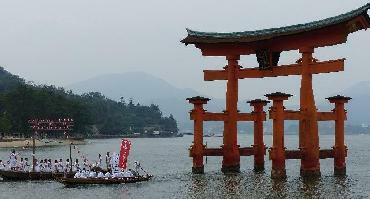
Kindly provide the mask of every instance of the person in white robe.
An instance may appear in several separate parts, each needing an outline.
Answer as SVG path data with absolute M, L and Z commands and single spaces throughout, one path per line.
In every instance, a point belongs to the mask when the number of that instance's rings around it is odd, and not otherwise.
M 35 166 L 35 172 L 40 172 L 41 170 L 40 164 L 42 163 L 39 163 L 36 159 Z M 41 161 L 42 161 L 42 160 L 41 159 Z
M 119 163 L 119 156 L 118 154 L 114 152 L 111 159 L 111 163 L 112 167 L 111 168 L 112 170 L 112 174 L 118 173 L 120 172 Z
M 102 168 L 102 158 L 101 154 L 98 154 L 98 159 L 96 163 L 96 167 L 98 167 Z
M 75 172 L 79 170 L 81 170 L 78 160 L 77 158 L 73 166 L 72 170 Z
M 48 164 L 48 160 L 46 159 L 45 158 L 42 162 L 40 161 L 41 172 L 49 172 Z
M 77 171 L 74 176 L 74 178 L 80 178 L 81 176 L 81 172 L 79 171 Z
M 24 162 L 23 158 L 21 158 L 18 165 L 17 170 L 20 171 L 24 171 Z
M 45 172 L 45 168 L 43 160 L 40 160 L 40 163 L 38 164 L 39 168 L 39 172 Z
M 121 178 L 121 176 L 120 172 L 116 172 L 112 174 L 112 178 Z
M 96 172 L 95 171 L 91 171 L 89 175 L 89 178 L 96 178 Z
M 47 163 L 48 171 L 49 172 L 53 172 L 54 170 L 54 166 L 51 160 L 52 159 L 48 159 Z
M 71 167 L 71 165 L 69 159 L 67 159 L 64 167 L 65 171 L 65 172 L 69 172 Z
M 110 170 L 111 169 L 111 165 L 110 162 L 111 164 L 111 159 L 110 152 L 107 152 L 106 157 L 106 164 L 107 170 Z
M 81 172 L 81 174 L 80 178 L 86 178 L 90 175 L 89 174 L 84 167 Z
M 25 158 L 24 163 L 24 171 L 28 172 L 30 169 L 30 165 L 28 161 L 28 158 Z
M 0 170 L 5 170 L 6 166 L 5 165 L 2 161 L 1 159 L 0 162 Z
M 62 159 L 61 158 L 58 162 L 57 167 L 58 172 L 64 172 L 64 167 Z
M 55 160 L 54 163 L 53 172 L 59 173 L 57 172 L 63 172 L 59 170 L 59 164 L 58 160 Z
M 97 178 L 104 178 L 104 174 L 100 171 L 97 176 Z
M 13 149 L 10 155 L 9 156 L 9 166 L 11 170 L 16 170 L 17 164 L 17 155 L 14 149 Z
M 124 177 L 134 177 L 133 173 L 132 173 L 131 169 L 129 169 L 124 172 Z
M 105 179 L 107 179 L 111 178 L 111 174 L 108 172 L 106 172 L 104 176 Z
M 84 159 L 82 167 L 83 168 L 86 170 L 90 170 L 90 166 L 87 159 Z

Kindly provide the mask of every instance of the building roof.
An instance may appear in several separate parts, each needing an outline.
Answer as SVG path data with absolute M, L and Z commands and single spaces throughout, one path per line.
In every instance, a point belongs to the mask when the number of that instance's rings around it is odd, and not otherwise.
M 264 40 L 268 40 L 279 37 L 284 36 L 293 35 L 316 30 L 340 24 L 348 22 L 358 17 L 363 17 L 370 26 L 370 18 L 367 12 L 370 8 L 370 2 L 360 8 L 338 16 L 325 19 L 304 24 L 300 24 L 277 28 L 266 29 L 253 31 L 235 32 L 228 33 L 206 32 L 193 31 L 187 28 L 188 36 L 180 42 L 187 44 L 199 44 L 203 43 L 207 44 L 218 43 L 244 43 L 260 41 Z M 355 31 L 369 27 L 357 27 L 357 29 L 351 32 Z

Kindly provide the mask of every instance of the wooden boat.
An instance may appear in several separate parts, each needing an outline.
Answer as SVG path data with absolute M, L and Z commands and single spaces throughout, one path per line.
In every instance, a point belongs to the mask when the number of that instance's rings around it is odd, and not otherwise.
M 16 171 L 12 171 L 8 170 L 8 171 L 1 170 L 0 172 L 0 176 L 3 180 L 10 181 L 18 181 L 37 180 L 55 180 L 53 179 L 64 177 L 64 173 L 44 172 L 32 172 Z
M 67 178 L 63 177 L 61 178 L 57 178 L 57 181 L 67 186 L 89 185 L 116 184 L 134 183 L 146 181 L 150 180 L 152 177 L 152 175 L 146 175 L 142 176 L 132 177 L 114 178 L 110 178 L 108 179 L 102 178 Z

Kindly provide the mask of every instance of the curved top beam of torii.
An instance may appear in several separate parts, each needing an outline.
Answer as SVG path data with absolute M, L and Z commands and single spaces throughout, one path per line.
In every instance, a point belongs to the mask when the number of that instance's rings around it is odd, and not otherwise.
M 194 31 L 187 29 L 189 35 L 180 42 L 187 44 L 194 44 L 197 48 L 201 49 L 203 55 L 208 56 L 246 55 L 255 54 L 260 50 L 266 50 L 269 52 L 279 52 L 299 49 L 303 47 L 312 47 L 312 48 L 328 46 L 340 44 L 346 42 L 348 34 L 370 27 L 370 18 L 367 13 L 370 8 L 370 2 L 360 8 L 338 16 L 329 18 L 322 20 L 304 24 L 300 24 L 284 27 L 252 31 L 225 33 L 203 32 Z

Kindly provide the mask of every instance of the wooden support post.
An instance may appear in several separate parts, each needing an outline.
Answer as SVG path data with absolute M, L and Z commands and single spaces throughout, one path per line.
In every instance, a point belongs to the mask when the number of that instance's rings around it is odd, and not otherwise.
M 334 112 L 336 116 L 335 125 L 335 144 L 333 148 L 334 152 L 334 174 L 337 175 L 345 175 L 346 173 L 346 164 L 345 159 L 347 156 L 347 147 L 345 146 L 344 137 L 344 122 L 346 118 L 346 112 L 344 108 L 344 104 L 349 102 L 348 101 L 352 98 L 337 95 L 332 97 L 326 98 L 328 99 L 330 103 L 334 103 L 336 108 L 332 111 Z
M 33 163 L 32 168 L 32 172 L 35 172 L 36 159 L 35 154 L 35 139 L 36 139 L 35 137 L 37 133 L 38 132 L 34 132 L 32 139 L 32 161 Z
M 272 159 L 272 163 L 271 178 L 286 178 L 285 160 L 285 156 L 284 135 L 284 110 L 283 101 L 287 99 L 293 95 L 277 92 L 265 95 L 268 99 L 273 101 L 273 105 L 270 110 L 274 114 L 273 123 L 273 145 L 271 149 L 270 147 L 269 154 L 271 161 Z
M 227 80 L 226 103 L 226 109 L 225 113 L 227 114 L 227 119 L 224 123 L 223 149 L 223 153 L 222 172 L 226 173 L 233 172 L 240 172 L 240 158 L 239 147 L 237 143 L 237 126 L 238 112 L 237 108 L 238 96 L 238 82 L 237 71 L 241 67 L 238 65 L 238 61 L 240 58 L 239 54 L 232 56 L 227 56 L 228 64 L 225 68 L 227 72 Z
M 315 104 L 314 95 L 312 85 L 312 70 L 311 66 L 314 64 L 312 54 L 315 50 L 312 48 L 303 48 L 299 50 L 302 54 L 302 75 L 300 93 L 300 109 L 302 117 L 299 122 L 299 145 L 301 152 L 302 150 L 303 158 L 301 161 L 301 176 L 320 176 L 319 148 L 318 122 L 317 119 L 317 110 Z
M 258 99 L 250 101 L 247 102 L 251 104 L 250 105 L 254 107 L 254 111 L 251 113 L 255 115 L 254 126 L 254 142 L 253 146 L 254 154 L 254 170 L 257 171 L 263 171 L 264 169 L 264 158 L 266 150 L 266 146 L 264 145 L 263 136 L 263 123 L 266 119 L 265 117 L 265 113 L 263 109 L 264 105 L 265 107 L 269 101 Z
M 194 140 L 193 144 L 190 149 L 190 156 L 193 157 L 193 163 L 192 172 L 195 173 L 199 174 L 204 173 L 204 171 L 203 156 L 205 147 L 203 143 L 203 125 L 205 109 L 204 111 L 203 106 L 205 103 L 206 105 L 209 100 L 210 99 L 198 96 L 191 98 L 187 98 L 187 99 L 190 103 L 194 104 L 194 109 L 190 112 L 191 116 L 191 117 L 194 121 Z

